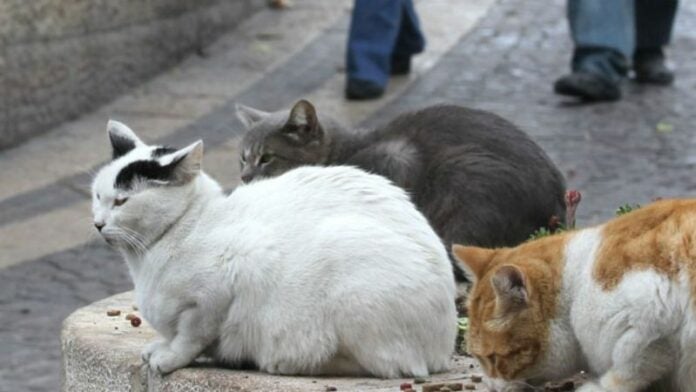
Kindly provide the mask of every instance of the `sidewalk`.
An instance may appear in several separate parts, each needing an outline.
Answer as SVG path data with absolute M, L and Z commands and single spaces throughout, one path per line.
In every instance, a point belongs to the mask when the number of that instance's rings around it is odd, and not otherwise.
M 294 7 L 286 11 L 264 10 L 206 50 L 205 57 L 191 57 L 175 69 L 97 111 L 15 149 L 0 154 L 0 290 L 0 391 L 55 391 L 59 376 L 58 332 L 61 320 L 76 308 L 132 287 L 121 258 L 94 237 L 89 209 L 89 176 L 110 154 L 104 127 L 108 118 L 123 120 L 147 139 L 180 146 L 202 137 L 206 144 L 205 169 L 231 189 L 236 182 L 238 166 L 235 148 L 242 130 L 233 111 L 235 101 L 270 110 L 286 107 L 301 97 L 316 101 L 318 108 L 361 127 L 383 123 L 403 111 L 442 101 L 494 111 L 519 125 L 540 143 L 567 176 L 569 186 L 584 193 L 578 216 L 580 227 L 595 224 L 612 216 L 619 204 L 648 202 L 655 197 L 696 196 L 696 58 L 696 2 L 682 2 L 670 55 L 677 67 L 677 84 L 666 88 L 649 88 L 629 83 L 623 102 L 598 105 L 579 105 L 551 93 L 552 81 L 568 70 L 570 48 L 563 1 L 483 0 L 469 3 L 452 0 L 422 0 L 416 3 L 430 42 L 427 53 L 417 58 L 414 75 L 393 81 L 385 99 L 366 103 L 346 103 L 342 98 L 344 44 L 351 0 L 294 0 Z
M 287 107 L 300 98 L 307 98 L 318 103 L 319 110 L 357 125 L 403 95 L 409 87 L 428 74 L 490 8 L 495 0 L 482 0 L 469 5 L 453 0 L 421 0 L 417 4 L 429 42 L 428 52 L 416 58 L 413 75 L 393 80 L 384 99 L 366 103 L 346 103 L 343 98 L 343 60 L 351 0 L 294 0 L 290 9 L 282 11 L 268 9 L 260 12 L 205 50 L 204 56 L 192 56 L 174 69 L 98 110 L 14 149 L 0 153 L 0 166 L 7 169 L 0 172 L 0 285 L 0 313 L 4 322 L 0 327 L 0 391 L 36 390 L 43 391 L 55 390 L 60 375 L 58 334 L 61 322 L 73 309 L 132 287 L 121 258 L 96 238 L 91 224 L 89 187 L 91 174 L 111 155 L 105 131 L 106 119 L 113 118 L 127 123 L 147 141 L 183 146 L 201 137 L 206 143 L 205 169 L 230 189 L 235 185 L 239 176 L 236 146 L 242 131 L 233 109 L 236 102 L 271 110 Z

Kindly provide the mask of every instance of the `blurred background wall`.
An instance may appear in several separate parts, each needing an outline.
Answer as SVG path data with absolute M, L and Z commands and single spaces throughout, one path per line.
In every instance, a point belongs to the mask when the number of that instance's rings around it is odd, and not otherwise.
M 174 64 L 185 55 L 196 51 L 202 54 L 202 48 L 220 34 L 263 5 L 264 0 L 0 0 L 0 150 L 47 130 L 61 122 L 74 118 L 115 97 L 124 91 Z

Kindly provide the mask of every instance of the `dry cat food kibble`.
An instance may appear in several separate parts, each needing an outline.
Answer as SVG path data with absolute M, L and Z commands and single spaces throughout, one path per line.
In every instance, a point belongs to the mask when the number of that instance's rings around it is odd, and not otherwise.
M 482 376 L 478 375 L 472 375 L 471 378 L 472 382 L 477 383 L 483 382 L 482 381 Z
M 400 386 L 400 390 L 403 391 L 407 390 L 412 389 L 412 384 L 408 383 L 402 383 Z
M 135 316 L 129 320 L 131 321 L 130 322 L 133 327 L 139 327 L 141 324 L 141 320 L 139 317 Z
M 121 314 L 121 311 L 116 309 L 110 309 L 106 311 L 107 316 L 113 317 L 118 316 Z
M 270 2 L 269 0 L 269 5 L 271 8 L 278 9 L 283 9 L 288 8 L 290 4 L 289 4 L 288 0 L 271 0 Z
M 476 388 L 477 387 L 473 384 L 467 384 L 466 386 L 465 384 L 465 389 L 468 390 L 475 390 Z
M 545 386 L 544 389 L 545 392 L 557 392 L 574 391 L 576 388 L 575 382 L 571 380 L 560 383 L 550 383 Z
M 130 313 L 125 316 L 125 319 L 129 321 L 138 316 L 134 315 L 136 314 Z
M 449 389 L 451 391 L 463 391 L 463 383 L 434 383 L 428 384 L 423 385 L 422 392 L 438 392 L 445 388 Z

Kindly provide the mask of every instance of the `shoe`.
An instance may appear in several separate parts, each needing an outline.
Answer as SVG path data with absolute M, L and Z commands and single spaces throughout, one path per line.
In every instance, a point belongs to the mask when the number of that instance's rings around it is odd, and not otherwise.
M 373 82 L 356 79 L 348 79 L 345 94 L 347 99 L 352 100 L 366 100 L 379 98 L 384 94 L 385 88 Z
M 576 71 L 557 80 L 554 84 L 554 90 L 557 94 L 577 97 L 589 101 L 615 101 L 620 99 L 622 94 L 619 83 L 611 80 L 611 79 L 595 73 Z
M 665 57 L 661 48 L 656 49 L 640 49 L 635 52 L 634 57 L 634 62 L 635 80 L 641 83 L 663 85 L 668 85 L 674 82 L 674 72 L 668 68 L 665 62 Z
M 391 61 L 390 74 L 395 76 L 400 75 L 405 75 L 410 73 L 411 69 L 411 56 L 405 57 L 393 57 Z

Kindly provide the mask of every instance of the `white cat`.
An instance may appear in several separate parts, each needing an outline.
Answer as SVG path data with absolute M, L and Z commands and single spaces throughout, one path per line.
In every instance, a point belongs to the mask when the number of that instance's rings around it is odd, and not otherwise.
M 163 336 L 142 352 L 152 369 L 165 374 L 187 365 L 203 352 L 229 365 L 250 360 L 265 372 L 283 374 L 372 375 L 387 378 L 424 375 L 447 370 L 456 334 L 455 289 L 452 268 L 442 243 L 402 190 L 390 184 L 385 178 L 348 167 L 304 167 L 289 172 L 279 177 L 240 186 L 227 198 L 218 184 L 201 170 L 203 147 L 201 140 L 181 150 L 146 145 L 125 125 L 112 121 L 107 126 L 115 159 L 99 171 L 93 182 L 93 209 L 95 224 L 105 239 L 124 255 L 134 281 L 137 302 L 145 319 Z

